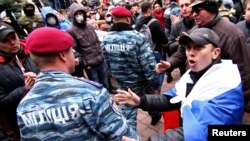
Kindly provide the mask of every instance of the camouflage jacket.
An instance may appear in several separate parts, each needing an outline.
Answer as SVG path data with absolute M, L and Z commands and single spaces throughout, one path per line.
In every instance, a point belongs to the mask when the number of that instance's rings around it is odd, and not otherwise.
M 131 26 L 122 23 L 118 23 L 113 25 L 110 32 L 105 36 L 103 41 L 101 45 L 104 55 L 111 70 L 113 76 L 117 81 L 120 84 L 121 88 L 126 90 L 130 88 L 136 93 L 140 95 L 147 93 L 152 92 L 152 90 L 159 90 L 159 77 L 154 69 L 156 64 L 156 60 L 150 47 L 149 41 L 147 41 L 145 36 L 135 30 L 133 30 Z
M 28 33 L 30 33 L 35 29 L 41 27 L 45 26 L 44 25 L 43 21 L 42 20 L 41 16 L 36 15 L 34 16 L 28 16 L 24 15 L 18 19 L 18 21 L 22 27 L 26 29 Z
M 122 136 L 129 136 L 138 139 L 137 133 L 127 124 L 125 119 L 120 112 L 115 103 L 110 97 L 106 89 L 102 87 L 102 85 L 96 83 L 82 78 L 78 78 L 71 76 L 71 75 L 61 71 L 44 71 L 39 74 L 35 84 L 33 87 L 23 99 L 20 103 L 17 109 L 17 116 L 19 128 L 20 128 L 21 140 L 29 141 L 38 140 L 49 141 L 53 140 L 62 141 L 80 141 L 84 140 L 93 141 L 112 141 L 110 140 L 120 141 Z

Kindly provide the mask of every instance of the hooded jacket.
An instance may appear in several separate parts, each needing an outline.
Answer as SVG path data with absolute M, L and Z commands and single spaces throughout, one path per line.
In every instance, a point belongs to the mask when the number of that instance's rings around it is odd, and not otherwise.
M 94 29 L 91 25 L 86 22 L 86 12 L 81 5 L 77 4 L 72 4 L 70 7 L 70 12 L 73 24 L 67 29 L 67 32 L 71 34 L 75 41 L 75 43 L 74 48 L 79 56 L 80 65 L 83 65 L 84 67 L 91 66 L 95 66 L 97 65 L 104 60 L 104 57 L 101 51 L 100 44 L 100 42 L 96 33 Z M 83 13 L 84 17 L 84 23 L 80 24 L 76 22 L 74 16 L 77 11 L 81 11 Z
M 24 10 L 25 15 L 21 16 L 18 20 L 18 21 L 22 27 L 26 29 L 28 33 L 30 33 L 36 28 L 38 28 L 44 26 L 43 20 L 42 19 L 40 15 L 35 15 L 35 7 L 32 3 L 26 2 L 23 7 L 23 12 Z M 26 7 L 29 6 L 30 4 L 33 8 L 33 12 L 32 10 L 33 13 L 31 13 L 26 10 Z
M 43 7 L 41 10 L 42 19 L 43 19 L 45 26 L 51 27 L 51 25 L 47 22 L 46 18 L 48 15 L 49 14 L 53 15 L 55 17 L 56 21 L 56 28 L 66 31 L 67 29 L 71 24 L 69 20 L 65 19 L 63 19 L 59 20 L 59 19 L 55 13 L 55 12 L 56 11 L 49 6 L 45 6 L 47 7 Z

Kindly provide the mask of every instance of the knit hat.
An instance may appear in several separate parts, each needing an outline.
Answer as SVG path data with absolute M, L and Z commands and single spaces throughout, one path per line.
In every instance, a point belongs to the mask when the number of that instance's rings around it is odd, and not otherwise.
M 111 12 L 111 13 L 113 16 L 130 17 L 132 15 L 130 11 L 126 8 L 121 6 L 116 6 L 118 7 L 113 8 Z
M 60 30 L 56 28 L 48 27 L 42 27 L 36 29 L 28 35 L 26 42 L 26 45 L 30 52 L 37 53 L 42 53 L 40 54 L 47 53 L 55 53 L 65 51 L 71 48 L 73 45 L 74 40 L 73 39 L 71 36 L 71 35 L 64 31 Z
M 194 30 L 188 35 L 184 35 L 180 37 L 179 42 L 180 45 L 186 45 L 191 41 L 192 41 L 197 45 L 204 46 L 202 45 L 212 44 L 216 47 L 219 47 L 220 41 L 220 40 L 217 34 L 212 30 L 208 28 L 198 28 Z

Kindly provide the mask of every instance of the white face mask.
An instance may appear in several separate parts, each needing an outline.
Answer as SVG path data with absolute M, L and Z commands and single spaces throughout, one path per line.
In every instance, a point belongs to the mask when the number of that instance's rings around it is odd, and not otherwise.
M 51 17 L 47 19 L 47 22 L 51 25 L 55 25 L 56 23 L 56 19 L 53 17 Z
M 106 18 L 107 23 L 108 22 L 111 22 L 112 21 L 112 17 L 110 16 Z
M 83 23 L 83 19 L 84 20 L 82 15 L 79 15 L 75 17 L 77 23 Z

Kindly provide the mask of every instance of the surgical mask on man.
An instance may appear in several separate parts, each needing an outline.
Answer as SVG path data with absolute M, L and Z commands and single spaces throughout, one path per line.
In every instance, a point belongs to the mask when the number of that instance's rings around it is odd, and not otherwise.
M 49 17 L 47 20 L 47 22 L 51 25 L 55 25 L 56 23 L 56 19 L 53 17 Z
M 83 19 L 83 15 L 77 15 L 75 18 L 77 23 L 83 23 L 84 17 Z

